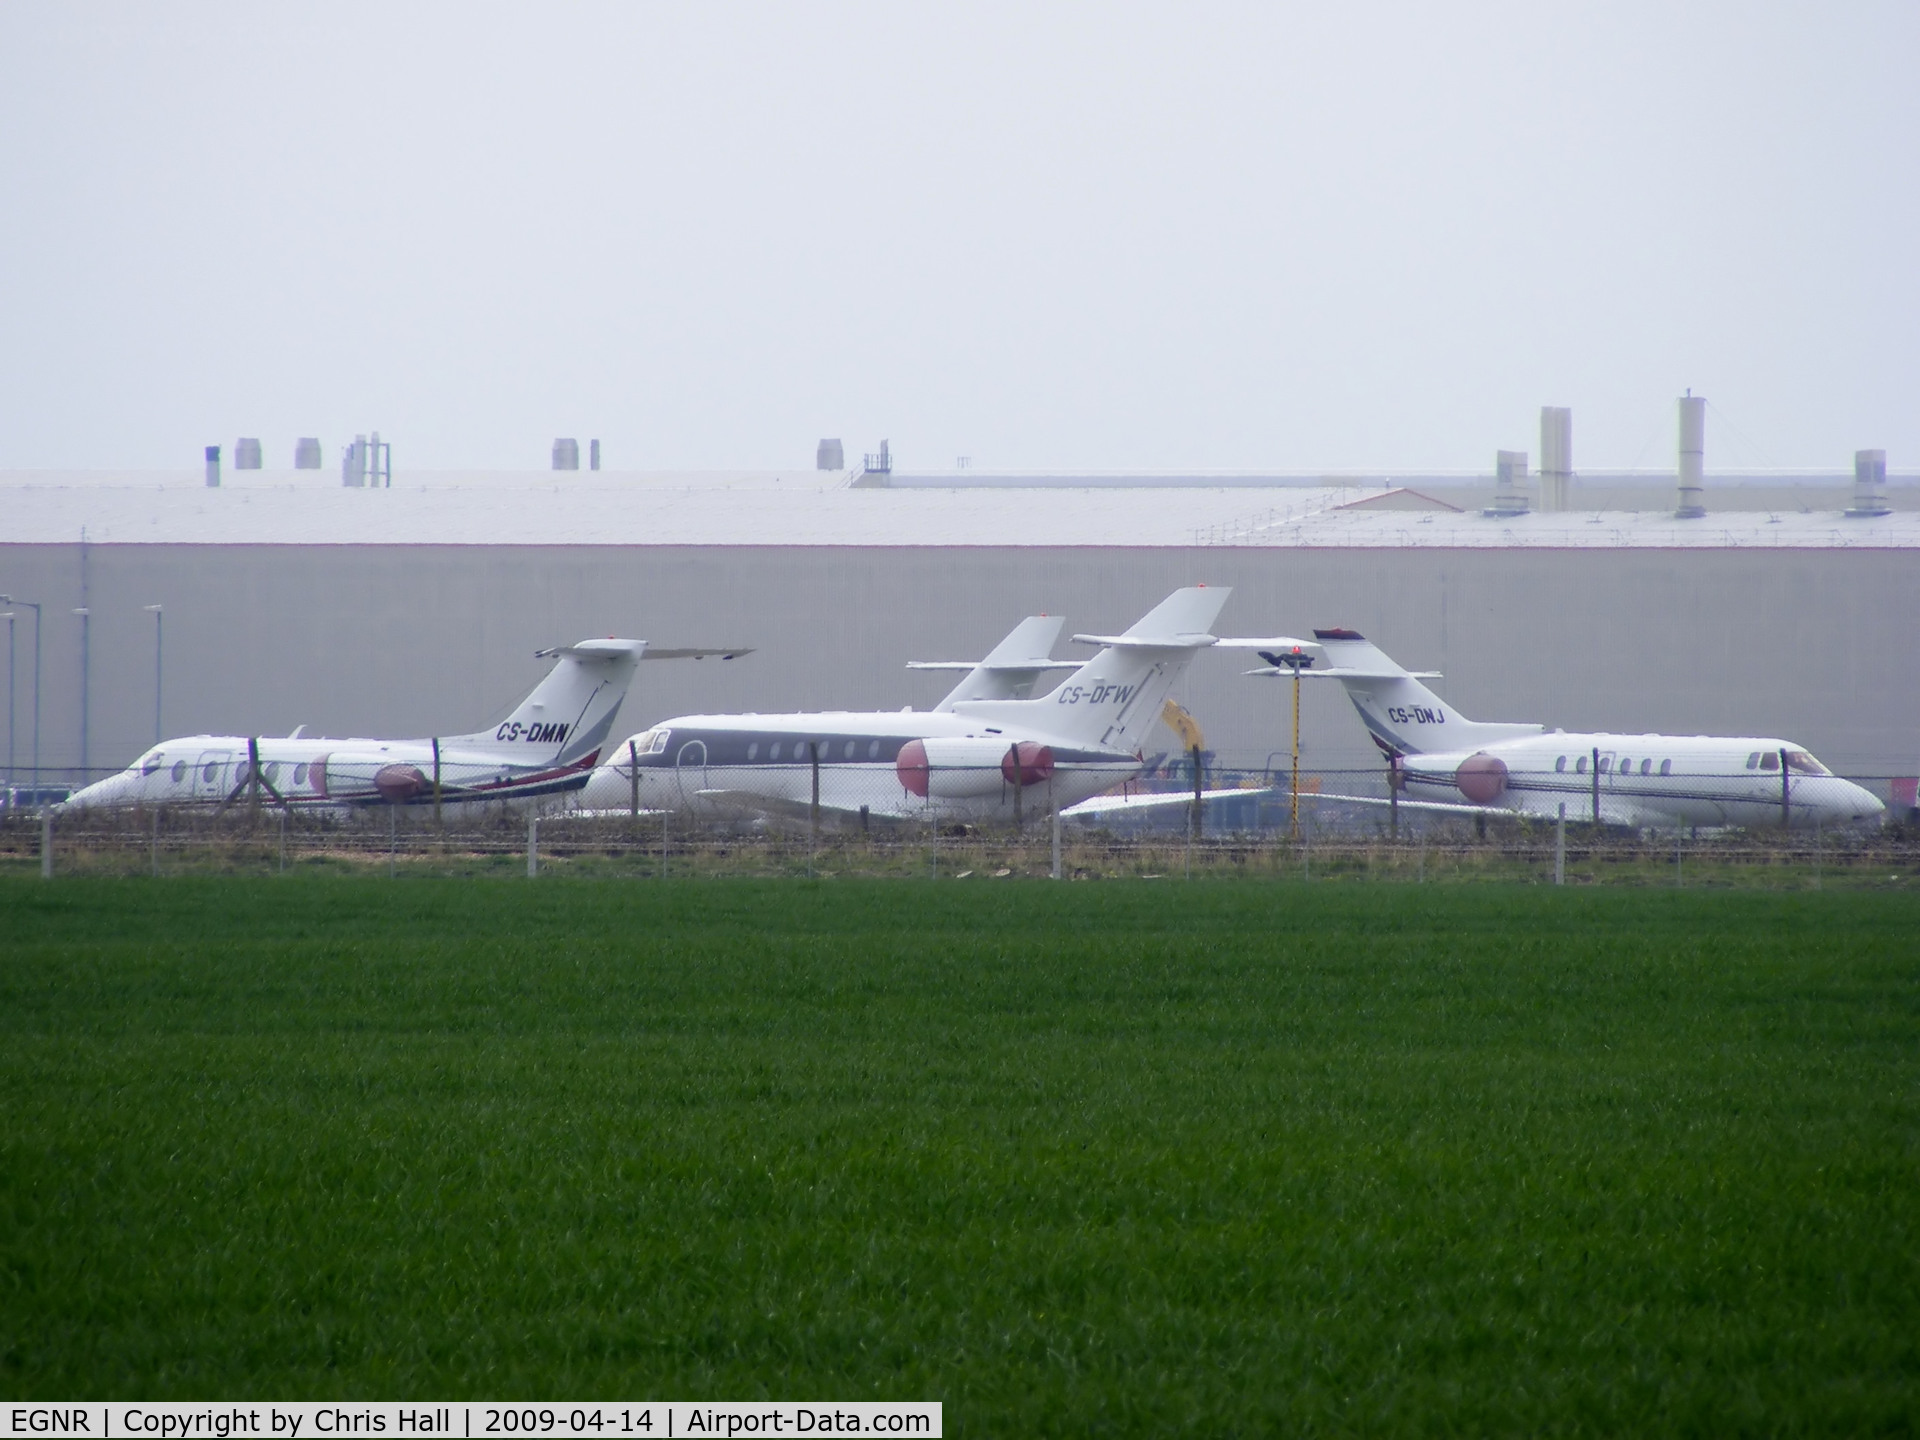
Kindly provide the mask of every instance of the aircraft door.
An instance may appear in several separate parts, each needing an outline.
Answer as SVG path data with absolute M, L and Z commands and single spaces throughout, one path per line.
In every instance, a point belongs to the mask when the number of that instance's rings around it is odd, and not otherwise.
M 228 785 L 228 771 L 233 752 L 229 750 L 210 750 L 200 753 L 191 777 L 193 800 L 223 801 L 226 797 Z
M 707 773 L 707 749 L 703 740 L 694 739 L 682 744 L 676 754 L 676 780 L 682 806 L 694 805 L 698 791 L 709 788 Z

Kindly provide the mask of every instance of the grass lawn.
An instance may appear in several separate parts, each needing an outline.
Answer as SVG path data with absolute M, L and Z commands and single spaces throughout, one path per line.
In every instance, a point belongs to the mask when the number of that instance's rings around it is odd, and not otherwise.
M 0 881 L 0 1392 L 9 1397 L 939 1398 L 951 1433 L 1842 1432 L 1920 1428 L 1920 899 L 1900 894 L 1232 883 L 464 881 L 286 878 Z

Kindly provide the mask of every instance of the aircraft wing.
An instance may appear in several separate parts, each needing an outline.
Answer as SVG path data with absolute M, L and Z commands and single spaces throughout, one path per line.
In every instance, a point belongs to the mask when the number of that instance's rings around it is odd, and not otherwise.
M 1398 800 L 1398 808 L 1420 812 L 1485 816 L 1490 815 L 1516 815 L 1522 812 L 1499 807 L 1458 803 L 1404 799 Z M 1303 792 L 1301 800 L 1328 800 L 1346 803 L 1391 808 L 1395 803 L 1387 797 L 1316 793 L 1309 795 Z
M 1060 813 L 1063 818 L 1089 819 L 1111 814 L 1137 812 L 1182 805 L 1191 805 L 1196 797 L 1191 791 L 1183 792 L 1159 792 L 1129 796 L 1099 796 L 1062 809 Z M 1219 788 L 1202 790 L 1199 797 L 1202 802 L 1230 797 L 1272 795 L 1280 793 L 1269 789 Z
M 761 816 L 800 822 L 809 821 L 812 813 L 811 802 L 767 795 L 759 792 L 716 788 L 699 790 L 694 793 L 698 800 L 713 807 L 742 815 Z M 822 802 L 818 808 L 822 818 L 840 822 L 859 819 L 859 809 Z M 898 810 L 869 807 L 868 820 L 889 822 L 913 817 Z

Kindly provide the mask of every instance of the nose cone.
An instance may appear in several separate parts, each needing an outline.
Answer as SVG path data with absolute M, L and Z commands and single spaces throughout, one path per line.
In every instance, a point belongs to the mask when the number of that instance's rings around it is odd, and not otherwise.
M 1852 782 L 1846 782 L 1848 793 L 1847 799 L 1851 802 L 1851 818 L 1858 820 L 1870 820 L 1883 818 L 1887 807 L 1879 798 L 1863 787 Z
M 83 788 L 52 808 L 55 813 L 112 807 L 132 803 L 133 798 L 128 777 L 124 775 L 114 775 Z

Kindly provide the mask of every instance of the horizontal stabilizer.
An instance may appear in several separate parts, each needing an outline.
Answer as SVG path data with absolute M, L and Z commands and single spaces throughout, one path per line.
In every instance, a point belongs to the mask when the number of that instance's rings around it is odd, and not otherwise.
M 694 659 L 715 658 L 726 660 L 753 653 L 753 647 L 695 648 L 649 647 L 639 657 L 644 660 Z
M 1326 669 L 1302 667 L 1298 672 L 1303 678 L 1319 678 L 1353 680 L 1382 680 L 1442 678 L 1442 672 L 1421 672 L 1401 670 L 1373 670 L 1353 667 Z M 1258 668 L 1242 672 L 1246 675 L 1292 677 L 1296 672 L 1292 666 L 1277 665 Z

